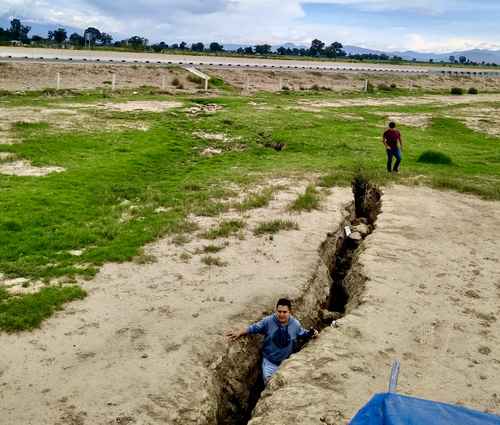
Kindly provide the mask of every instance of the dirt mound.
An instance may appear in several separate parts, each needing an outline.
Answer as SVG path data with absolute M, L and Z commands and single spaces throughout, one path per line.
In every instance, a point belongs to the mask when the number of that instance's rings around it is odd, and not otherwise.
M 183 102 L 169 101 L 128 101 L 124 103 L 113 103 L 97 104 L 96 107 L 111 110 L 123 112 L 139 111 L 154 112 L 163 112 L 171 109 L 183 107 Z
M 33 166 L 30 162 L 23 160 L 20 160 L 12 162 L 0 163 L 0 174 L 15 176 L 21 176 L 38 177 L 45 176 L 52 173 L 59 173 L 65 171 L 64 167 L 51 166 L 37 167 Z

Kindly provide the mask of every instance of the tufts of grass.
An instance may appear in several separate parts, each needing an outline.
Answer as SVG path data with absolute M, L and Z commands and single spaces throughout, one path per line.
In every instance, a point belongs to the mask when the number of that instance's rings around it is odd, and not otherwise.
M 176 245 L 183 245 L 190 242 L 190 238 L 185 234 L 177 234 L 179 235 L 175 235 L 172 239 L 172 242 Z
M 450 89 L 450 93 L 453 95 L 463 95 L 464 91 L 463 88 L 459 87 L 453 87 Z
M 453 160 L 447 155 L 437 151 L 427 150 L 418 157 L 417 162 L 424 163 L 432 164 L 447 165 L 451 165 Z
M 204 202 L 199 204 L 193 209 L 193 213 L 198 216 L 211 217 L 217 216 L 224 212 L 228 210 L 228 206 L 221 202 L 212 202 Z
M 222 260 L 218 257 L 209 256 L 205 256 L 201 258 L 202 263 L 203 263 L 209 266 L 214 266 L 223 267 L 227 265 L 228 263 Z
M 240 220 L 230 220 L 226 221 L 222 221 L 218 227 L 209 230 L 201 235 L 201 237 L 211 240 L 219 238 L 224 238 L 229 236 L 235 234 L 245 227 L 245 223 Z
M 297 212 L 304 211 L 310 211 L 315 209 L 319 209 L 320 203 L 320 195 L 314 185 L 310 185 L 306 188 L 305 193 L 300 195 L 295 201 L 290 204 L 289 210 Z
M 198 249 L 194 252 L 197 254 L 206 254 L 215 253 L 219 252 L 225 248 L 225 244 L 224 246 L 215 245 L 211 244 L 210 245 L 206 245 L 201 248 L 202 249 Z
M 318 186 L 326 188 L 329 188 L 337 186 L 345 187 L 350 185 L 350 180 L 352 179 L 352 175 L 348 173 L 342 172 L 334 172 L 336 173 L 331 173 L 324 175 L 320 177 L 318 182 Z
M 276 219 L 278 220 L 274 220 L 260 223 L 254 230 L 254 235 L 273 234 L 283 230 L 285 231 L 292 230 L 298 230 L 299 228 L 298 224 L 295 221 Z
M 78 286 L 65 286 L 61 287 L 47 287 L 34 294 L 18 295 L 10 295 L 4 288 L 0 288 L 0 329 L 9 332 L 13 332 L 33 329 L 39 326 L 43 320 L 49 317 L 57 310 L 61 310 L 64 303 L 78 299 L 82 299 L 86 296 L 86 292 Z
M 252 209 L 266 207 L 273 198 L 274 188 L 267 188 L 260 192 L 251 194 L 242 201 L 243 202 L 233 204 L 233 207 L 243 212 Z

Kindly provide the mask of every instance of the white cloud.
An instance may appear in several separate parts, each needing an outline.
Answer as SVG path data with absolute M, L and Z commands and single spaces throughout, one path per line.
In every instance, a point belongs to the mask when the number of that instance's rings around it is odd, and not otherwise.
M 350 5 L 354 8 L 374 10 L 401 10 L 401 14 L 410 14 L 409 10 L 432 14 L 444 13 L 452 7 L 465 7 L 467 0 L 416 0 L 412 1 L 394 0 L 144 0 L 133 2 L 126 0 L 119 2 L 108 0 L 73 0 L 69 2 L 61 0 L 0 0 L 0 18 L 16 16 L 26 22 L 59 25 L 83 29 L 89 26 L 94 26 L 119 38 L 141 35 L 152 41 L 178 42 L 215 41 L 226 43 L 265 43 L 277 44 L 287 42 L 308 43 L 315 37 L 327 42 L 340 41 L 344 43 L 382 49 L 409 49 L 421 51 L 437 50 L 441 51 L 500 44 L 498 34 L 487 35 L 483 38 L 457 33 L 458 26 L 453 26 L 454 36 L 437 36 L 428 31 L 398 27 L 396 22 L 394 27 L 381 29 L 375 20 L 372 26 L 334 25 L 311 23 L 305 13 L 304 4 L 315 3 Z

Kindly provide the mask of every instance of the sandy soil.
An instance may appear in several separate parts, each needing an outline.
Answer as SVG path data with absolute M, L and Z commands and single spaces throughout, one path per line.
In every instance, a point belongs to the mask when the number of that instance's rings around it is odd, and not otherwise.
M 201 227 L 186 245 L 175 245 L 171 239 L 163 239 L 145 248 L 145 258 L 152 263 L 137 264 L 144 261 L 105 265 L 94 280 L 83 284 L 89 295 L 85 300 L 73 303 L 42 325 L 41 329 L 17 335 L 0 334 L 0 416 L 3 424 L 61 425 L 72 424 L 189 424 L 212 423 L 208 415 L 212 370 L 217 364 L 218 358 L 231 348 L 223 336 L 225 330 L 260 318 L 263 312 L 270 311 L 276 298 L 283 295 L 298 296 L 301 286 L 311 278 L 318 260 L 318 247 L 328 232 L 334 230 L 341 218 L 344 204 L 352 199 L 349 189 L 335 189 L 324 201 L 322 211 L 289 216 L 285 211 L 286 207 L 306 186 L 307 182 L 289 182 L 292 189 L 279 192 L 268 208 L 250 211 L 246 217 L 233 210 L 225 217 L 243 219 L 248 224 L 242 234 L 225 240 L 207 241 L 195 235 L 216 223 L 220 219 L 203 217 L 194 218 Z M 277 233 L 273 238 L 253 236 L 252 230 L 259 222 L 277 218 L 291 219 L 298 223 L 299 230 Z M 227 264 L 222 267 L 204 265 L 196 251 L 211 243 L 222 246 L 229 243 L 221 252 L 212 255 Z
M 323 108 L 362 107 L 381 106 L 425 105 L 430 104 L 449 106 L 472 103 L 492 102 L 496 102 L 500 101 L 500 94 L 483 94 L 481 95 L 466 95 L 462 96 L 442 95 L 428 95 L 417 97 L 376 98 L 349 99 L 321 100 L 317 101 L 305 100 L 298 101 L 297 108 L 308 108 L 307 110 L 313 111 Z
M 400 88 L 435 90 L 449 89 L 453 87 L 475 87 L 481 91 L 498 91 L 500 87 L 500 78 L 445 77 L 432 75 L 417 76 L 371 73 L 326 72 L 316 71 L 290 71 L 238 70 L 207 70 L 208 72 L 216 75 L 233 86 L 246 91 L 253 92 L 261 90 L 270 91 L 277 91 L 285 87 L 294 90 L 302 90 L 314 88 L 329 89 L 335 91 L 359 91 L 363 89 L 367 78 L 376 88 L 381 84 L 388 86 L 395 84 Z
M 60 89 L 75 89 L 112 88 L 113 73 L 116 75 L 115 89 L 130 88 L 135 88 L 143 86 L 151 86 L 172 91 L 178 89 L 179 85 L 174 84 L 177 79 L 184 89 L 193 90 L 198 90 L 200 85 L 187 80 L 188 72 L 178 67 L 162 67 L 151 65 L 111 65 L 89 64 L 57 64 L 23 63 L 0 63 L 0 90 L 19 91 L 40 90 L 57 87 L 57 74 L 60 73 Z
M 448 116 L 462 120 L 465 124 L 465 125 L 474 130 L 494 136 L 500 136 L 500 107 L 496 106 L 497 107 L 466 107 L 453 110 Z
M 386 392 L 392 360 L 400 358 L 401 366 L 398 390 L 404 394 L 467 406 L 500 415 L 500 308 L 500 269 L 499 264 L 500 204 L 461 194 L 441 192 L 425 188 L 396 187 L 384 190 L 382 211 L 373 234 L 366 240 L 356 269 L 368 278 L 361 305 L 352 306 L 337 328 L 326 328 L 318 339 L 286 362 L 272 381 L 257 406 L 251 425 L 281 425 L 286 423 L 343 425 L 377 392 Z
M 56 88 L 57 74 L 60 73 L 61 89 L 85 89 L 111 87 L 113 74 L 116 74 L 116 89 L 146 86 L 161 88 L 172 91 L 180 87 L 174 84 L 176 78 L 184 90 L 194 91 L 200 88 L 199 84 L 194 83 L 188 79 L 188 72 L 181 68 L 161 66 L 150 64 L 145 65 L 71 64 L 36 63 L 0 63 L 0 90 L 18 91 Z M 349 72 L 294 71 L 230 69 L 215 69 L 208 67 L 200 67 L 204 72 L 222 79 L 234 87 L 252 92 L 261 90 L 277 91 L 286 86 L 292 90 L 310 89 L 314 87 L 330 89 L 336 91 L 361 91 L 367 78 L 376 88 L 381 84 L 388 86 L 394 84 L 401 88 L 424 89 L 428 91 L 447 89 L 457 86 L 465 88 L 476 87 L 480 92 L 500 90 L 500 78 L 484 77 L 446 77 L 434 75 L 399 75 L 379 73 Z

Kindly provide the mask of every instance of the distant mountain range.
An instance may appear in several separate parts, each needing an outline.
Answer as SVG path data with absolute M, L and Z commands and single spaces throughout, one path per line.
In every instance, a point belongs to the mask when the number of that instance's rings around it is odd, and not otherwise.
M 464 56 L 471 61 L 479 63 L 483 62 L 488 63 L 495 63 L 500 65 L 500 50 L 475 49 L 462 51 L 456 51 L 445 53 L 425 53 L 413 51 L 385 51 L 372 49 L 349 45 L 344 45 L 344 49 L 347 54 L 376 54 L 378 55 L 385 54 L 389 56 L 399 56 L 406 60 L 428 61 L 432 58 L 434 62 L 449 62 L 449 56 L 455 56 L 457 61 L 460 56 Z M 286 48 L 305 48 L 310 47 L 305 45 L 299 45 L 292 43 L 285 43 L 271 46 L 273 51 L 282 46 Z M 241 47 L 247 47 L 251 44 L 225 44 L 224 48 L 230 51 L 234 51 Z
M 479 63 L 483 62 L 500 64 L 500 50 L 494 50 L 476 49 L 461 51 L 457 51 L 446 53 L 426 53 L 411 51 L 384 51 L 372 49 L 349 45 L 345 45 L 344 50 L 349 54 L 375 54 L 379 55 L 384 53 L 390 56 L 399 56 L 406 60 L 428 61 L 432 58 L 434 62 L 449 62 L 449 56 L 455 56 L 457 61 L 460 56 L 464 56 L 471 61 Z M 32 24 L 32 29 L 29 36 L 37 34 L 46 37 L 48 31 L 56 29 L 59 26 L 55 24 Z M 290 43 L 285 43 L 271 46 L 274 51 L 281 46 L 288 48 L 305 48 L 310 47 L 305 45 Z M 224 48 L 230 51 L 234 51 L 241 47 L 254 46 L 250 44 L 239 44 L 225 43 Z M 73 28 L 63 25 L 59 25 L 67 30 L 68 37 L 72 32 L 83 33 L 82 29 Z M 3 18 L 0 22 L 0 27 L 9 28 L 9 21 Z M 112 34 L 115 38 L 120 39 L 127 38 L 116 35 Z M 164 40 L 168 43 L 170 41 Z

